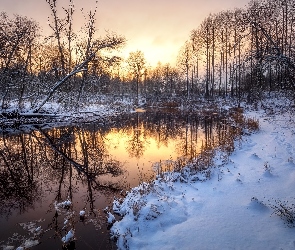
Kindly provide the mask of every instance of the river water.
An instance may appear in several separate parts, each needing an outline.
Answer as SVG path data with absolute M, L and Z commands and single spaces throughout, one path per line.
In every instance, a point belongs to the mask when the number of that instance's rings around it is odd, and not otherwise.
M 1 200 L 0 209 L 0 245 L 9 249 L 14 249 L 19 246 L 31 247 L 31 249 L 116 249 L 115 243 L 109 240 L 108 225 L 106 221 L 106 212 L 111 210 L 112 202 L 114 197 L 123 197 L 126 191 L 144 181 L 152 180 L 159 171 L 173 170 L 173 162 L 178 161 L 178 168 L 203 152 L 209 151 L 217 147 L 222 147 L 229 152 L 233 150 L 234 145 L 233 141 L 240 137 L 242 131 L 232 124 L 233 118 L 214 113 L 204 115 L 184 114 L 177 112 L 145 112 L 128 114 L 96 122 L 53 127 L 48 125 L 30 125 L 21 130 L 12 131 L 1 134 L 0 143 L 0 196 Z M 75 233 L 74 241 L 70 244 L 63 244 L 62 239 L 71 228 Z M 86 217 L 79 217 L 79 211 L 85 211 Z M 210 159 L 202 164 L 210 164 Z M 69 201 L 68 206 L 65 201 Z

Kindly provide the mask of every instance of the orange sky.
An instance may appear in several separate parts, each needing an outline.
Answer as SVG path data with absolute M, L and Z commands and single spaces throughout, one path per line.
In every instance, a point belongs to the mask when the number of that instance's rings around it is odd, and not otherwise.
M 142 50 L 147 61 L 151 66 L 155 66 L 158 61 L 174 64 L 178 52 L 180 48 L 189 37 L 190 31 L 198 26 L 203 19 L 211 13 L 215 13 L 223 10 L 232 9 L 245 6 L 250 0 L 165 0 L 98 0 L 98 13 L 97 18 L 99 31 L 102 35 L 105 30 L 113 31 L 126 37 L 127 43 L 123 55 L 127 57 L 130 51 Z M 49 8 L 45 0 L 0 0 L 0 11 L 5 11 L 10 14 L 14 13 L 28 16 L 38 21 L 43 28 L 44 32 L 48 31 L 47 18 L 50 14 Z M 83 7 L 86 12 L 93 9 L 95 5 L 95 0 L 74 0 L 76 8 L 76 19 L 74 18 L 75 23 L 83 23 L 83 19 L 79 9 Z M 69 0 L 58 0 L 63 6 L 67 6 Z

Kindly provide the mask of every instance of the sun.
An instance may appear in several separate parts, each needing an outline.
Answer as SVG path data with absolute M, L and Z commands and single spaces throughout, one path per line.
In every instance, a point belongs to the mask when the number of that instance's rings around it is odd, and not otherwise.
M 176 45 L 167 43 L 159 44 L 154 43 L 149 39 L 151 38 L 147 38 L 145 39 L 137 39 L 133 41 L 128 41 L 127 45 L 126 46 L 122 51 L 122 57 L 126 59 L 129 55 L 129 53 L 138 50 L 142 51 L 146 60 L 146 62 L 147 66 L 156 67 L 160 61 L 163 65 L 168 63 L 172 65 L 174 65 L 176 61 L 177 53 L 177 49 L 178 49 Z

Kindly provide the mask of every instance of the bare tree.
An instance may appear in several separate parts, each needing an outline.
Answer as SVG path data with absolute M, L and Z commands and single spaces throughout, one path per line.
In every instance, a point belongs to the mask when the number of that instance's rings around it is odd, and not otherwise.
M 190 94 L 189 85 L 189 71 L 193 64 L 193 48 L 192 44 L 188 41 L 186 41 L 184 45 L 181 48 L 178 55 L 177 59 L 177 63 L 183 72 L 185 72 L 186 78 L 186 85 L 187 97 L 188 99 Z
M 39 27 L 37 23 L 29 18 L 16 15 L 10 19 L 6 13 L 2 12 L 0 15 L 0 70 L 0 81 L 2 100 L 1 108 L 4 109 L 6 105 L 5 104 L 9 95 L 13 98 L 18 98 L 18 102 L 20 106 L 24 97 L 26 85 L 25 78 L 29 73 L 32 74 L 32 56 L 39 33 Z
M 61 64 L 61 68 L 62 76 L 65 76 L 66 62 L 64 54 L 64 47 L 62 39 L 66 24 L 66 20 L 61 19 L 58 15 L 57 11 L 57 0 L 46 0 L 46 1 L 49 5 L 52 13 L 51 14 L 53 19 L 52 22 L 52 24 L 48 19 L 50 28 L 53 30 L 54 34 L 53 36 L 55 37 L 58 45 L 60 60 Z M 69 20 L 71 20 L 72 13 L 69 12 L 68 14 Z M 70 27 L 72 23 L 70 21 L 70 25 Z
M 144 68 L 146 63 L 143 52 L 138 50 L 139 51 L 131 52 L 130 52 L 129 56 L 127 59 L 127 63 L 129 66 L 129 68 L 135 78 L 136 82 L 136 94 L 137 92 L 136 101 L 136 105 L 138 105 L 139 99 L 139 83 L 142 76 L 144 72 Z

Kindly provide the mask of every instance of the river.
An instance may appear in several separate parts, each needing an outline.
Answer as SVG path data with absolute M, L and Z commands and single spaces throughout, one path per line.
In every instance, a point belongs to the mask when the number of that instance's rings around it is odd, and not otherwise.
M 162 171 L 179 169 L 197 156 L 202 155 L 202 164 L 206 167 L 211 164 L 212 157 L 215 147 L 230 152 L 234 150 L 234 140 L 241 138 L 243 129 L 232 124 L 244 121 L 242 115 L 227 116 L 212 112 L 201 116 L 196 114 L 188 113 L 156 111 L 126 114 L 124 115 L 90 123 L 54 126 L 46 124 L 42 125 L 29 125 L 24 129 L 7 132 L 2 132 L 0 140 L 0 196 L 1 200 L 0 209 L 0 244 L 7 249 L 14 249 L 19 246 L 26 246 L 35 249 L 116 249 L 115 243 L 110 240 L 106 216 L 106 212 L 111 211 L 113 197 L 123 197 L 126 191 L 144 181 L 149 181 Z M 75 233 L 75 240 L 70 244 L 64 246 L 62 239 L 72 228 Z M 86 215 L 80 218 L 79 214 L 83 210 Z

